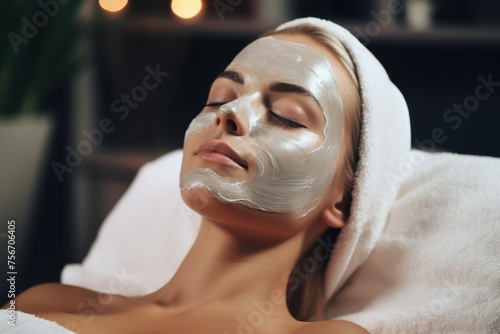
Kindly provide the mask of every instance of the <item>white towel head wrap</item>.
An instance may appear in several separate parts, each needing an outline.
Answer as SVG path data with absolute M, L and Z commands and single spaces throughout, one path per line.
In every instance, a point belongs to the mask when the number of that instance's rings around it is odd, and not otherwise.
M 332 22 L 316 18 L 301 18 L 280 25 L 276 31 L 303 24 L 313 25 L 322 29 L 327 33 L 336 36 L 345 47 L 355 65 L 359 83 L 362 106 L 362 114 L 361 135 L 359 147 L 359 157 L 352 196 L 351 213 L 350 219 L 338 238 L 326 271 L 325 284 L 325 293 L 327 300 L 338 290 L 358 267 L 367 259 L 374 247 L 384 227 L 390 207 L 396 196 L 404 175 L 402 169 L 408 159 L 411 146 L 409 114 L 406 103 L 401 93 L 390 80 L 384 68 L 367 48 L 354 36 L 345 29 Z

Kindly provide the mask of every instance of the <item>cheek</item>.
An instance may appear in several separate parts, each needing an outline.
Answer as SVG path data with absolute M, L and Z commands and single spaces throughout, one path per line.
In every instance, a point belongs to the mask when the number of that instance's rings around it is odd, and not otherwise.
M 202 142 L 206 132 L 213 123 L 215 118 L 215 113 L 201 113 L 192 120 L 185 133 L 184 139 L 184 143 L 183 147 L 184 155 L 192 155 L 195 151 L 198 144 L 199 146 Z
M 192 134 L 197 133 L 203 130 L 207 127 L 213 124 L 214 120 L 216 116 L 216 113 L 212 112 L 207 112 L 203 113 L 203 112 L 199 114 L 192 120 L 185 133 L 185 139 Z
M 252 139 L 248 146 L 253 152 L 257 167 L 258 175 L 264 175 L 278 180 L 283 179 L 289 180 L 295 176 L 301 176 L 310 168 L 305 166 L 315 162 L 308 159 L 308 155 L 321 147 L 322 140 L 322 136 L 306 130 L 300 130 L 293 133 L 279 129 L 271 129 L 261 125 L 253 134 Z
M 186 132 L 184 140 L 183 149 L 183 156 L 180 175 L 181 179 L 187 173 L 196 167 L 195 157 L 194 156 L 197 149 L 207 138 L 207 131 L 209 130 L 207 124 L 202 125 L 199 120 L 194 119 Z M 195 127 L 196 131 L 193 130 Z
M 316 135 L 312 134 L 305 134 L 296 139 L 283 139 L 276 142 L 278 150 L 275 151 L 279 156 L 283 157 L 282 161 L 286 163 L 291 159 L 299 159 L 306 156 L 320 146 L 319 139 Z

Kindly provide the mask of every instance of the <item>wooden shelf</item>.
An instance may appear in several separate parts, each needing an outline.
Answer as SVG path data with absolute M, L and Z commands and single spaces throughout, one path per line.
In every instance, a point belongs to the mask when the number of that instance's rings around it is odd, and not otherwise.
M 469 27 L 447 26 L 438 26 L 423 30 L 419 30 L 397 25 L 391 25 L 381 29 L 379 34 L 374 34 L 373 38 L 368 32 L 367 22 L 346 22 L 342 25 L 361 40 L 372 40 L 377 43 L 396 43 L 419 44 L 431 44 L 447 46 L 453 45 L 465 47 L 483 45 L 496 48 L 500 48 L 500 27 Z
M 466 47 L 484 45 L 489 47 L 500 48 L 500 27 L 474 27 L 440 26 L 433 27 L 426 30 L 418 30 L 395 24 L 384 27 L 380 26 L 380 33 L 370 33 L 370 22 L 358 21 L 336 21 L 357 36 L 366 44 L 371 42 L 380 43 L 432 44 L 439 45 L 453 45 Z M 121 18 L 108 19 L 102 22 L 102 26 L 106 29 L 119 29 L 128 31 L 180 35 L 206 35 L 227 37 L 240 36 L 249 37 L 258 35 L 277 26 L 280 22 L 267 22 L 255 20 L 227 20 L 223 21 L 215 20 L 205 20 L 192 22 L 160 17 L 143 17 L 131 18 L 123 17 Z
M 189 35 L 193 34 L 198 35 L 240 36 L 254 36 L 276 27 L 280 23 L 265 22 L 254 20 L 240 20 L 242 21 L 228 20 L 223 21 L 217 20 L 205 20 L 196 22 L 158 17 L 140 17 L 136 18 L 121 18 L 109 19 L 101 23 L 106 28 L 115 28 L 133 31 L 141 31 L 149 33 L 157 33 L 177 35 Z

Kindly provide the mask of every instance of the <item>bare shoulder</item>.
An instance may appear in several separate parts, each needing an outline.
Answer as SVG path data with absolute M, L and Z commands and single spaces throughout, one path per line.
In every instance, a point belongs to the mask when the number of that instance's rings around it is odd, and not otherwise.
M 15 303 L 16 309 L 24 312 L 33 314 L 43 312 L 69 312 L 73 313 L 79 308 L 95 299 L 99 298 L 103 299 L 110 295 L 104 294 L 91 290 L 79 287 L 57 283 L 44 283 L 32 287 L 26 290 L 15 298 Z M 6 308 L 9 304 L 5 304 L 2 308 Z
M 356 334 L 370 334 L 367 330 L 360 326 L 354 323 L 348 321 L 340 320 L 325 320 L 323 321 L 317 321 L 308 323 L 304 326 L 298 331 L 292 334 Z

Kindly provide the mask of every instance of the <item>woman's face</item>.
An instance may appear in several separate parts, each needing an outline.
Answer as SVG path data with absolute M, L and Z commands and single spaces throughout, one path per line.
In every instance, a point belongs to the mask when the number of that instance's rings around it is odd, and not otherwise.
M 287 212 L 298 218 L 303 216 L 316 207 L 330 185 L 334 172 L 342 136 L 342 107 L 338 84 L 333 74 L 331 56 L 318 44 L 306 36 L 277 35 L 256 40 L 241 51 L 212 85 L 206 106 L 198 116 L 194 118 L 186 132 L 184 147 L 184 155 L 180 181 L 181 189 L 195 191 L 199 188 L 207 189 L 216 199 L 224 203 L 238 203 L 257 210 L 276 213 Z

